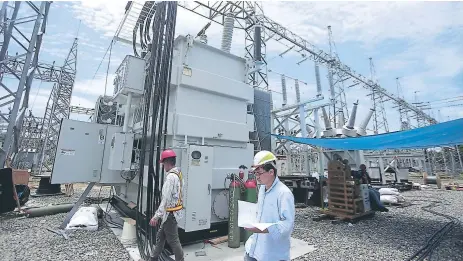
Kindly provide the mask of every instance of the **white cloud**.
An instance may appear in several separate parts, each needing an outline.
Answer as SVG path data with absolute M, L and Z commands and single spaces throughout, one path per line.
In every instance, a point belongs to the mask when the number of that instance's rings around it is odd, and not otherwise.
M 99 32 L 103 32 L 104 35 L 112 37 L 114 35 L 124 13 L 124 8 L 127 2 L 119 1 L 83 1 L 79 2 L 72 3 L 72 8 L 75 14 L 76 14 L 76 18 L 82 20 L 83 23 L 89 27 Z
M 113 93 L 113 81 L 116 74 L 108 74 L 107 86 L 106 83 L 106 75 L 97 75 L 94 79 L 90 79 L 78 80 L 75 82 L 74 89 L 73 93 L 77 95 L 84 95 L 92 97 L 97 97 L 105 94 L 105 84 L 106 86 L 106 94 L 109 95 Z
M 327 51 L 326 47 L 328 40 L 327 26 L 331 25 L 335 41 L 340 45 L 348 41 L 360 42 L 367 51 L 375 49 L 375 45 L 389 39 L 397 39 L 410 41 L 409 47 L 403 52 L 393 56 L 383 53 L 390 57 L 377 59 L 377 77 L 392 79 L 398 76 L 402 77 L 406 97 L 409 101 L 415 90 L 420 90 L 423 97 L 432 97 L 434 90 L 443 87 L 431 84 L 430 77 L 452 77 L 463 70 L 463 63 L 460 58 L 462 54 L 462 49 L 451 46 L 459 41 L 451 42 L 444 46 L 436 44 L 435 38 L 447 28 L 457 28 L 463 26 L 463 5 L 458 3 L 404 2 L 283 2 L 264 2 L 264 14 L 314 44 Z M 85 24 L 106 36 L 112 36 L 124 13 L 125 2 L 79 2 L 72 5 L 74 11 Z M 176 34 L 195 34 L 209 21 L 179 7 L 178 12 Z M 353 101 L 359 100 L 358 122 L 363 119 L 371 105 L 370 97 L 367 97 L 368 91 L 359 86 L 346 90 L 348 108 L 351 110 Z M 103 93 L 101 78 L 98 84 L 80 80 L 76 85 L 76 93 L 87 93 L 95 96 Z M 220 47 L 222 26 L 213 23 L 207 32 L 210 45 Z M 242 56 L 244 47 L 244 32 L 235 30 L 232 52 Z M 398 129 L 398 114 L 392 103 L 388 102 L 386 108 L 391 129 Z M 276 41 L 268 41 L 267 52 L 282 52 L 288 48 Z M 412 75 L 391 75 L 392 72 L 417 67 L 417 65 L 426 65 L 425 71 L 415 70 Z M 279 77 L 271 76 L 269 80 L 271 89 L 281 91 Z M 314 80 L 307 86 L 307 92 L 301 95 L 306 99 L 314 96 Z M 321 73 L 325 97 L 328 97 L 326 74 L 326 68 Z M 456 91 L 461 93 L 460 89 L 445 86 L 446 90 L 438 93 L 441 97 Z M 281 94 L 274 93 L 273 97 L 276 107 L 281 105 Z M 295 102 L 295 92 L 288 87 L 288 99 Z M 395 94 L 395 84 L 387 87 L 389 91 Z M 452 112 L 452 110 L 442 109 L 443 113 Z M 272 53 L 268 58 L 272 58 L 276 53 Z M 270 62 L 278 62 L 279 57 Z M 456 115 L 458 110 L 453 110 L 453 115 Z M 108 87 L 113 82 L 108 80 Z
M 463 18 L 461 14 L 463 7 L 462 3 L 415 2 L 413 1 L 389 2 L 280 2 L 264 2 L 264 11 L 267 16 L 315 44 L 326 43 L 327 39 L 327 26 L 331 25 L 335 38 L 338 42 L 349 41 L 358 41 L 371 45 L 387 39 L 405 38 L 412 39 L 432 37 L 450 27 L 463 25 Z

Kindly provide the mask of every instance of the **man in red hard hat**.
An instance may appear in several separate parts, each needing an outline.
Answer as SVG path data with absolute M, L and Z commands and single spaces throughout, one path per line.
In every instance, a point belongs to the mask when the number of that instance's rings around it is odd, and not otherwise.
M 164 248 L 166 240 L 170 246 L 174 253 L 176 261 L 184 261 L 184 255 L 181 244 L 179 239 L 177 221 L 183 213 L 182 187 L 183 177 L 182 179 L 182 174 L 176 166 L 176 153 L 172 150 L 166 150 L 161 153 L 160 160 L 166 172 L 165 180 L 162 189 L 162 198 L 159 207 L 150 221 L 150 226 L 156 226 L 161 219 L 161 225 L 157 235 L 157 239 L 155 249 L 151 260 L 157 261 Z

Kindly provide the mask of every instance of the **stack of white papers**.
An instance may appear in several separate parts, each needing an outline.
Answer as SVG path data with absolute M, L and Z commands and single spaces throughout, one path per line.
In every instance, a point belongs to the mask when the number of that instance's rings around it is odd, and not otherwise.
M 262 231 L 275 224 L 276 223 L 259 223 L 257 220 L 257 204 L 238 200 L 238 225 L 239 227 L 248 228 L 256 228 Z

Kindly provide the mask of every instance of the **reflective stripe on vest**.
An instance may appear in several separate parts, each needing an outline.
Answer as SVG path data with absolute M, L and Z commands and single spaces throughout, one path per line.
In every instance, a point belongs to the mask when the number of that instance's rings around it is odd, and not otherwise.
M 183 177 L 181 171 L 173 171 L 168 173 L 176 174 L 179 179 L 180 185 L 179 197 L 176 206 L 171 208 L 167 208 L 166 212 L 173 212 L 178 211 L 182 209 L 183 209 L 182 194 L 182 179 Z

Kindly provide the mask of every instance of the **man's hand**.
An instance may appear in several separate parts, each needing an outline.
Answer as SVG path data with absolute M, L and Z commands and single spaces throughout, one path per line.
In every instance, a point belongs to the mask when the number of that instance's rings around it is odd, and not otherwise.
M 263 230 L 263 231 L 257 228 L 253 227 L 254 228 L 244 228 L 245 230 L 255 233 L 268 233 L 268 229 Z
M 154 227 L 157 226 L 158 220 L 156 217 L 154 217 L 150 220 L 149 224 Z

